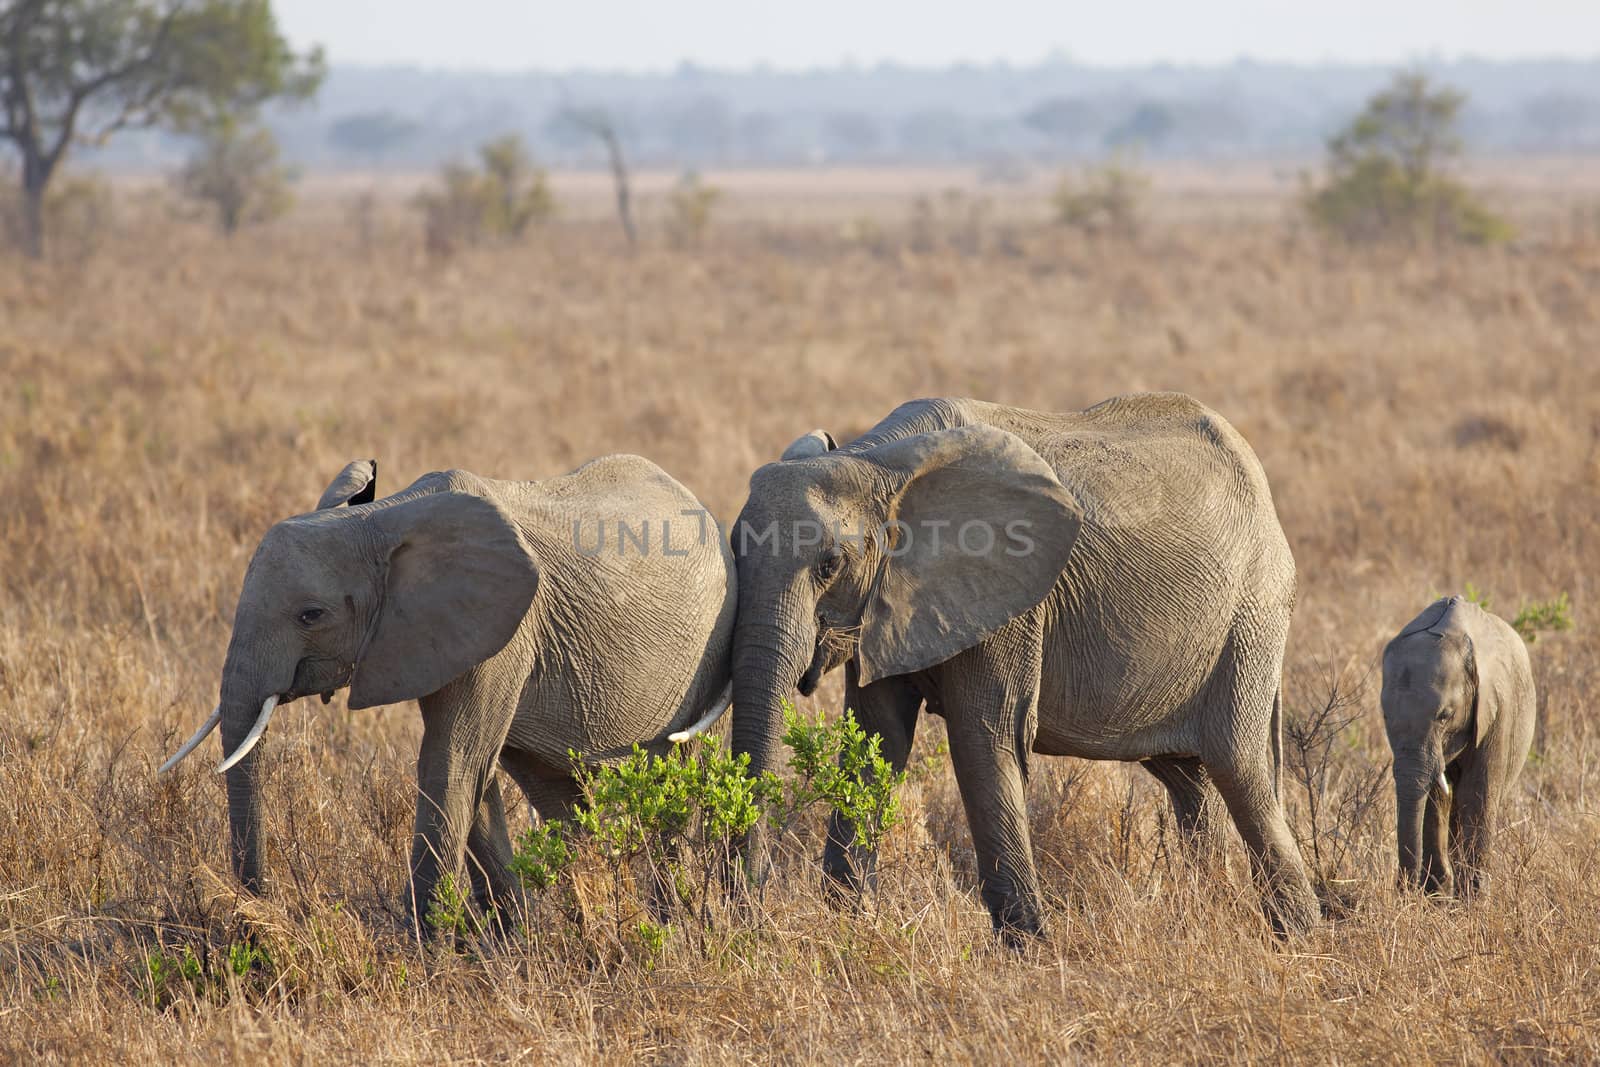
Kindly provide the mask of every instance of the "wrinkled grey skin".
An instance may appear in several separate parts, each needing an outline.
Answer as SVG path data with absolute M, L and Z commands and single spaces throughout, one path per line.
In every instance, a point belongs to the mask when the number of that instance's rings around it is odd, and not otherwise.
M 267 532 L 246 573 L 221 680 L 221 730 L 225 753 L 234 753 L 271 694 L 288 700 L 350 687 L 349 706 L 358 709 L 418 698 L 425 727 L 416 771 L 418 797 L 411 863 L 413 913 L 425 915 L 442 873 L 458 871 L 465 858 L 478 905 L 501 904 L 515 895 L 503 802 L 494 773 L 497 759 L 543 817 L 563 817 L 577 796 L 568 749 L 595 763 L 625 755 L 634 743 L 664 751 L 667 733 L 691 727 L 726 704 L 736 591 L 732 555 L 692 494 L 647 459 L 610 455 L 547 482 L 498 482 L 460 471 L 429 474 L 395 495 L 371 503 L 375 468 L 368 460 L 351 464 L 326 491 L 317 511 L 285 520 Z M 227 774 L 232 857 L 235 873 L 251 891 L 263 887 L 259 745 Z M 648 552 L 632 541 L 619 550 L 618 521 L 636 533 L 649 522 Z
M 828 670 L 846 666 L 846 706 L 882 738 L 886 759 L 903 769 L 921 706 L 945 718 L 955 772 L 975 843 L 982 896 L 997 928 L 1010 942 L 1043 930 L 1024 791 L 1030 753 L 1142 762 L 1166 786 L 1188 841 L 1211 850 L 1221 841 L 1219 789 L 1263 881 L 1267 914 L 1278 931 L 1303 931 L 1316 920 L 1317 904 L 1282 811 L 1278 690 L 1295 588 L 1295 569 L 1260 466 L 1249 447 L 1224 419 L 1179 393 L 1119 397 L 1078 413 L 1050 414 L 961 399 L 918 400 L 901 406 L 864 436 L 836 451 L 821 431 L 797 439 L 781 461 L 758 469 L 733 539 L 741 589 L 734 658 L 734 745 L 758 770 L 772 766 L 781 726 L 780 702 L 794 687 L 808 694 Z M 879 529 L 891 518 L 928 532 L 939 522 L 946 547 L 965 521 L 983 520 L 1001 535 L 990 552 L 940 551 L 923 535 L 889 549 L 874 536 L 859 545 L 853 531 Z M 831 827 L 824 865 L 833 882 L 855 890 L 872 881 L 873 861 L 837 820 Z M 816 545 L 754 543 L 772 521 L 783 531 L 799 517 L 828 530 Z M 1003 530 L 1015 520 L 1026 522 L 1033 549 L 1021 555 Z
M 1392 753 L 1397 806 L 1397 843 L 1401 878 L 1432 893 L 1472 896 L 1488 889 L 1484 865 L 1491 850 L 1499 813 L 1525 763 L 1535 733 L 1536 699 L 1530 659 L 1523 639 L 1504 620 L 1457 596 L 1436 601 L 1406 625 L 1384 650 L 1381 704 Z

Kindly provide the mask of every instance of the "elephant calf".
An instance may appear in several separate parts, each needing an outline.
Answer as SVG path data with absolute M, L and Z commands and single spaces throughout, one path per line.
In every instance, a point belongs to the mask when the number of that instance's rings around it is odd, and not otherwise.
M 656 750 L 705 730 L 728 706 L 737 581 L 730 552 L 694 495 L 645 458 L 618 455 L 598 459 L 565 476 L 545 482 L 495 482 L 460 470 L 426 475 L 396 495 L 374 501 L 375 461 L 352 462 L 326 490 L 316 511 L 282 521 L 267 532 L 246 573 L 223 671 L 219 708 L 162 770 L 182 759 L 220 724 L 225 749 L 233 868 L 248 889 L 262 886 L 259 741 L 277 704 L 350 686 L 351 709 L 419 699 L 425 728 L 417 768 L 418 795 L 411 862 L 413 913 L 425 915 L 437 884 L 466 859 L 477 904 L 487 907 L 515 897 L 510 844 L 495 768 L 497 760 L 543 817 L 562 817 L 578 797 L 568 750 L 597 763 L 624 755 L 637 743 Z
M 1394 762 L 1399 866 L 1403 878 L 1432 892 L 1470 896 L 1487 888 L 1483 868 L 1490 850 L 1500 808 L 1526 762 L 1535 729 L 1536 701 L 1530 660 L 1523 640 L 1507 622 L 1459 596 L 1437 600 L 1404 627 L 1384 649 L 1381 703 Z M 1461 877 L 1454 876 L 1450 855 L 1453 851 Z

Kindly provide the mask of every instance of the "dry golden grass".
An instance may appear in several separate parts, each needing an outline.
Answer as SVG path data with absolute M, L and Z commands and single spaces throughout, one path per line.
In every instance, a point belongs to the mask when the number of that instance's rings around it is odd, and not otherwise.
M 1172 209 L 1136 246 L 1088 245 L 1035 223 L 906 239 L 899 210 L 874 233 L 830 223 L 729 224 L 687 254 L 652 244 L 629 258 L 609 224 L 576 222 L 440 265 L 421 261 L 414 220 L 389 215 L 363 248 L 333 203 L 231 244 L 160 215 L 142 194 L 95 256 L 51 267 L 0 264 L 0 1059 L 11 1061 L 664 1061 L 1597 1061 L 1600 1045 L 1600 653 L 1587 627 L 1600 557 L 1600 240 L 1564 215 L 1544 219 L 1521 249 L 1400 257 L 1325 249 L 1265 209 L 1245 225 Z M 1337 680 L 1364 714 L 1336 740 L 1323 803 L 1337 805 L 1387 759 L 1372 681 L 1383 641 L 1435 594 L 1475 582 L 1504 606 L 1569 590 L 1579 629 L 1533 647 L 1543 714 L 1536 750 L 1505 820 L 1493 902 L 1470 907 L 1430 903 L 1393 888 L 1392 800 L 1360 820 L 1313 825 L 1300 783 L 1288 783 L 1298 831 L 1327 847 L 1341 915 L 1289 946 L 1268 937 L 1236 847 L 1226 878 L 1176 857 L 1164 797 L 1138 768 L 1040 760 L 1031 786 L 1033 827 L 1053 935 L 1018 957 L 995 946 L 974 891 L 973 856 L 936 720 L 926 722 L 873 912 L 836 912 L 819 898 L 815 823 L 787 842 L 780 874 L 754 917 L 674 934 L 657 961 L 592 921 L 580 929 L 545 907 L 535 940 L 462 954 L 418 947 L 398 916 L 420 723 L 411 706 L 358 713 L 305 700 L 277 718 L 268 737 L 272 896 L 241 899 L 226 869 L 224 787 L 211 771 L 215 742 L 166 780 L 153 769 L 211 706 L 239 580 L 267 525 L 307 506 L 348 458 L 379 456 L 384 493 L 450 465 L 504 478 L 547 478 L 607 451 L 648 454 L 731 518 L 752 468 L 819 423 L 845 438 L 912 396 L 958 393 L 1064 411 L 1128 390 L 1190 391 L 1230 417 L 1262 455 L 1302 576 L 1286 680 L 1291 714 L 1320 706 Z M 188 951 L 216 978 L 156 986 L 149 959 Z M 272 954 L 270 974 L 226 978 L 226 952 L 251 934 Z M 830 678 L 815 705 L 836 708 L 840 683 Z

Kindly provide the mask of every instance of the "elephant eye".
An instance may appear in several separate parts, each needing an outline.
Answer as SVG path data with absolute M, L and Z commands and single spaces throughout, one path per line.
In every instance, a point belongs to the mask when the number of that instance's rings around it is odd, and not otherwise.
M 314 624 L 323 617 L 326 613 L 324 609 L 316 607 L 311 607 L 300 612 L 297 618 L 302 625 L 308 626 Z
M 1441 709 L 1437 712 L 1435 717 L 1437 721 L 1444 722 L 1450 718 L 1450 709 L 1446 707 Z
M 822 558 L 816 566 L 815 571 L 818 581 L 827 582 L 836 576 L 842 565 L 843 559 L 842 554 L 835 548 L 830 554 Z

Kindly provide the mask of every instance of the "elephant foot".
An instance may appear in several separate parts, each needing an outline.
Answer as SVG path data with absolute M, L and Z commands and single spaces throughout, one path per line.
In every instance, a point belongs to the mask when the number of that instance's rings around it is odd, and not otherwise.
M 842 908 L 859 906 L 865 899 L 877 891 L 876 855 L 865 850 L 836 844 L 831 838 L 825 849 L 823 860 L 824 875 L 822 888 L 825 899 L 833 906 Z
M 995 933 L 1008 948 L 1019 951 L 1029 945 L 1046 938 L 1046 930 L 1038 909 L 1033 903 L 1019 898 L 1009 897 L 997 899 L 997 895 L 984 893 Z
M 1022 923 L 995 924 L 995 933 L 1005 947 L 1015 953 L 1020 953 L 1029 947 L 1049 939 L 1043 924 L 1036 919 Z
M 1274 936 L 1281 941 L 1293 941 L 1305 936 L 1317 923 L 1321 915 L 1322 908 L 1314 892 L 1306 885 L 1275 893 L 1264 900 L 1264 910 Z
M 526 928 L 526 920 L 529 913 L 529 901 L 519 892 L 509 892 L 492 900 L 475 902 L 479 928 L 497 941 L 510 941 Z
M 1452 869 L 1445 865 L 1426 865 L 1423 870 L 1422 887 L 1425 893 L 1431 897 L 1450 898 L 1456 895 L 1456 880 Z

